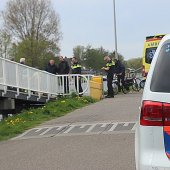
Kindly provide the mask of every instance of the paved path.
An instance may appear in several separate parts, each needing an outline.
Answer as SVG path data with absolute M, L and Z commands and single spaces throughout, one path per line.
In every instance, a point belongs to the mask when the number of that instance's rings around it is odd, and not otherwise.
M 0 143 L 0 170 L 126 170 L 135 170 L 134 151 L 134 130 L 138 117 L 141 94 L 118 95 L 113 99 L 106 99 L 97 103 L 75 111 L 63 117 L 47 122 L 36 128 L 30 130 L 10 141 Z

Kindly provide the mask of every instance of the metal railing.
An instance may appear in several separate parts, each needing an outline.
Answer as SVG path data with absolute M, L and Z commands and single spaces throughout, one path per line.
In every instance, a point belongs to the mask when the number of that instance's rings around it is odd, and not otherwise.
M 57 75 L 51 74 L 45 71 L 40 70 L 21 64 L 2 58 L 0 58 L 0 90 L 3 91 L 3 95 L 5 95 L 9 90 L 13 90 L 17 92 L 16 98 L 21 92 L 26 94 L 28 95 L 28 99 L 29 101 L 29 97 L 33 94 L 37 94 L 40 98 L 45 93 L 48 97 L 49 100 L 52 95 L 54 97 L 60 95 L 70 95 L 72 92 L 79 93 L 79 83 L 81 82 L 82 87 L 83 91 L 81 94 L 89 95 L 89 81 L 92 76 L 90 75 L 77 75 L 73 74 L 65 75 Z

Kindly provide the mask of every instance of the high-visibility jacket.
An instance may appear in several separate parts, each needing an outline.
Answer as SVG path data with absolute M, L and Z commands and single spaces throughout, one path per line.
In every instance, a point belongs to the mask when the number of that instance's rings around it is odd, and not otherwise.
M 120 62 L 122 61 L 117 60 L 115 64 L 115 71 L 117 74 L 124 73 L 125 73 L 125 66 Z
M 81 74 L 81 66 L 78 62 L 76 63 L 75 63 L 71 66 L 72 70 L 72 74 Z
M 110 61 L 106 63 L 106 68 L 108 68 L 110 69 L 105 71 L 109 74 L 113 74 L 115 71 L 115 62 L 111 60 Z

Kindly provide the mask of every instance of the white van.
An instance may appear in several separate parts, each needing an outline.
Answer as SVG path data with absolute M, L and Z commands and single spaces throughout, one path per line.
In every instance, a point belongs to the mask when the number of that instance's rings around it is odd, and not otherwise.
M 152 62 L 147 78 L 145 86 L 141 103 L 141 111 L 139 117 L 139 122 L 136 129 L 135 142 L 136 170 L 170 170 L 170 35 L 166 35 L 161 41 L 157 49 Z

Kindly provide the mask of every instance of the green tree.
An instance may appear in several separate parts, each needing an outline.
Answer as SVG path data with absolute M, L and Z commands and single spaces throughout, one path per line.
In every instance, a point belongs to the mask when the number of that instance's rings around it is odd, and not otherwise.
M 11 43 L 11 39 L 12 39 L 10 34 L 5 30 L 1 29 L 3 30 L 0 30 L 0 55 L 2 58 L 6 58 L 10 59 L 11 58 L 10 53 Z
M 133 58 L 131 59 L 130 59 L 126 61 L 127 65 L 127 69 L 128 68 L 138 69 L 142 67 L 142 58 Z
M 49 42 L 47 41 L 39 41 L 37 42 L 36 40 L 34 41 L 27 39 L 26 39 L 16 45 L 12 47 L 15 52 L 15 60 L 18 61 L 22 57 L 26 58 L 26 64 L 30 66 L 34 65 L 34 66 L 38 68 L 43 69 L 46 64 L 47 64 L 50 59 L 54 59 L 56 55 L 55 50 L 58 49 L 58 51 L 59 51 L 58 47 L 55 45 L 57 44 L 49 44 Z M 33 61 L 31 56 L 32 54 L 36 54 L 34 55 L 37 56 L 35 60 L 34 59 Z M 32 45 L 33 43 L 33 47 Z M 34 61 L 34 63 L 32 62 Z
M 103 67 L 104 63 L 105 62 L 103 60 L 104 56 L 108 55 L 108 51 L 104 50 L 101 46 L 101 48 L 93 48 L 90 46 L 88 46 L 88 48 L 87 46 L 83 57 L 84 63 L 86 67 L 86 68 L 90 68 L 95 70 L 99 70 Z
M 49 0 L 8 0 L 6 9 L 3 13 L 4 26 L 7 31 L 11 34 L 13 39 L 15 39 L 16 48 L 12 50 L 16 52 L 15 54 L 17 59 L 24 56 L 27 58 L 29 65 L 34 67 L 40 65 L 41 61 L 49 51 L 49 49 L 53 51 L 54 55 L 56 53 L 56 49 L 59 49 L 58 43 L 61 38 L 61 34 L 59 30 L 59 17 L 54 10 L 51 5 L 51 1 Z
M 109 55 L 113 60 L 115 57 L 115 52 L 110 52 L 106 50 L 102 47 L 98 48 L 93 48 L 93 47 L 89 45 L 86 47 L 79 45 L 73 49 L 74 56 L 81 60 L 81 64 L 86 67 L 86 68 L 91 69 L 98 71 L 101 71 L 101 69 L 104 65 L 105 66 L 104 60 L 104 56 Z M 119 58 L 120 61 L 125 64 L 125 62 L 124 57 L 120 54 L 118 54 Z
M 73 53 L 74 57 L 78 58 L 80 60 L 84 59 L 83 58 L 84 53 L 85 51 L 85 47 L 80 45 L 77 46 L 73 48 Z

